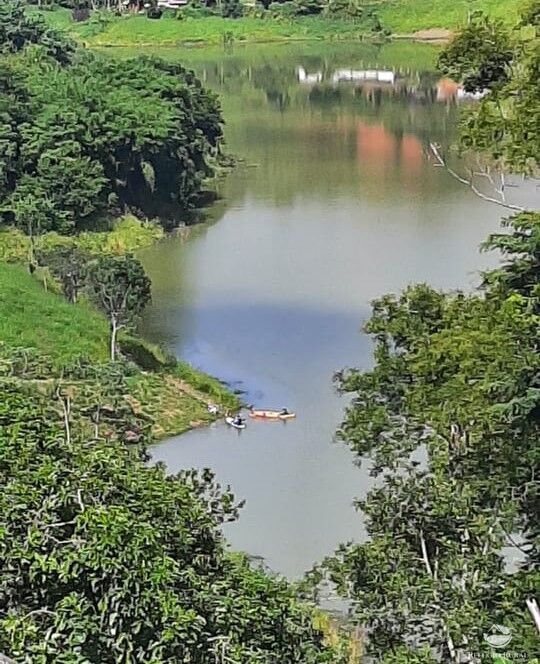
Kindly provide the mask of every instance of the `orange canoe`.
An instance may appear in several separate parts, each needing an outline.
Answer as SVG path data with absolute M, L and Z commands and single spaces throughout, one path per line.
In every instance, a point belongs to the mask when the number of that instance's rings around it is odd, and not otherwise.
M 292 419 L 296 417 L 296 413 L 283 413 L 282 411 L 278 410 L 251 409 L 248 416 L 255 418 L 260 418 L 277 420 L 278 419 L 283 420 Z

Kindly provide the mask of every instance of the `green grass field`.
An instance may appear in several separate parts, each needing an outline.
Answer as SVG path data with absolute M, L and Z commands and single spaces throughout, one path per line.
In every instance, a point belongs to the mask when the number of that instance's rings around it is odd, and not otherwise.
M 365 35 L 366 27 L 359 23 L 349 20 L 330 19 L 317 16 L 292 19 L 255 18 L 227 19 L 215 16 L 179 20 L 166 16 L 159 20 L 152 20 L 144 16 L 128 16 L 104 20 L 97 15 L 85 23 L 73 23 L 69 9 L 40 12 L 50 25 L 67 32 L 73 37 L 89 45 L 102 46 L 175 46 L 201 43 L 221 46 L 225 42 L 253 42 L 258 43 L 309 40 L 326 40 L 337 41 L 358 39 Z M 470 9 L 481 10 L 510 24 L 514 23 L 524 0 L 378 0 L 378 11 L 384 27 L 388 28 L 395 34 L 411 34 L 417 31 L 433 28 L 456 29 L 465 24 Z
M 226 19 L 218 17 L 190 18 L 180 21 L 170 18 L 164 18 L 158 21 L 141 16 L 118 20 L 108 25 L 107 29 L 88 40 L 89 44 L 101 46 L 157 45 L 177 45 L 193 43 L 222 44 L 227 41 L 240 42 L 265 42 L 332 39 L 337 40 L 360 39 L 365 31 L 361 25 L 350 21 L 332 20 L 315 17 L 293 20 L 280 20 L 249 18 L 235 19 Z
M 59 367 L 71 363 L 78 357 L 84 356 L 99 362 L 108 360 L 108 327 L 106 319 L 89 306 L 82 303 L 73 307 L 57 294 L 44 291 L 43 286 L 23 266 L 0 263 L 0 339 L 7 347 L 22 347 L 35 349 L 47 356 Z
M 453 30 L 462 26 L 466 23 L 468 12 L 471 8 L 475 10 L 480 10 L 492 17 L 498 18 L 509 24 L 515 24 L 519 9 L 523 5 L 523 0 L 383 0 L 380 4 L 379 12 L 383 25 L 398 34 L 409 34 L 419 30 L 434 28 L 443 28 Z

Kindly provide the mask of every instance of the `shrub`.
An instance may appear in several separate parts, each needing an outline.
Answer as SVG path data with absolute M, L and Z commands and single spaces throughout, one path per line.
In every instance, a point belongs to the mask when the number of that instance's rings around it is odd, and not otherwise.
M 90 10 L 86 6 L 82 8 L 77 8 L 72 11 L 72 18 L 74 22 L 82 22 L 88 20 L 90 17 Z
M 330 0 L 323 11 L 326 16 L 338 18 L 362 18 L 364 13 L 362 8 L 359 4 L 357 0 Z
M 244 16 L 247 16 L 251 18 L 260 19 L 264 19 L 268 17 L 268 13 L 263 5 L 256 5 L 252 6 L 244 6 Z
M 198 2 L 191 2 L 183 8 L 177 12 L 176 19 L 182 20 L 185 18 L 202 18 L 211 16 L 216 15 L 217 11 L 215 8 L 209 7 Z
M 154 6 L 155 7 L 150 7 L 147 12 L 147 17 L 150 19 L 161 19 L 162 15 L 163 15 L 163 11 L 160 7 Z
M 269 10 L 274 17 L 293 18 L 297 13 L 297 7 L 295 2 L 288 0 L 282 3 L 278 2 L 274 2 L 269 5 Z
M 119 347 L 122 354 L 145 371 L 157 372 L 163 369 L 175 366 L 176 360 L 157 347 L 141 339 L 126 335 L 119 339 Z
M 243 4 L 238 0 L 222 0 L 221 11 L 223 18 L 240 18 L 243 14 Z
M 323 9 L 323 3 L 319 0 L 295 0 L 296 14 L 300 16 L 315 15 L 320 14 Z

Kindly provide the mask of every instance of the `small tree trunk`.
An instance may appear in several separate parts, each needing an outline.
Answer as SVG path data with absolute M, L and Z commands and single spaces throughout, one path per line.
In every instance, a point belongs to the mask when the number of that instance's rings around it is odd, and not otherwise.
M 70 419 L 71 405 L 70 397 L 66 397 L 62 399 L 64 419 L 64 423 L 66 443 L 70 444 L 71 442 Z
M 117 322 L 114 316 L 111 319 L 111 332 L 110 351 L 111 361 L 115 361 L 116 357 L 116 343 L 118 328 Z
M 96 414 L 95 415 L 95 421 L 94 425 L 95 431 L 95 439 L 97 440 L 99 437 L 100 414 L 100 406 L 98 405 Z
M 533 619 L 538 632 L 540 635 L 540 610 L 536 599 L 527 599 L 526 601 L 527 607 Z

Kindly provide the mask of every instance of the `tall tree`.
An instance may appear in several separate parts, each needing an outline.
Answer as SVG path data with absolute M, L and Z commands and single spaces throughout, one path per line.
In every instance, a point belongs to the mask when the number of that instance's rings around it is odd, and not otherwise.
M 472 92 L 481 91 L 503 85 L 509 78 L 509 67 L 515 55 L 510 31 L 505 28 L 501 22 L 493 20 L 478 11 L 472 14 L 469 24 L 444 48 L 439 57 L 439 67 L 444 74 L 463 83 L 465 90 Z
M 89 274 L 89 286 L 92 298 L 96 304 L 106 315 L 110 324 L 110 346 L 111 360 L 115 361 L 117 352 L 117 338 L 119 330 L 132 325 L 151 299 L 151 283 L 140 262 L 133 256 L 128 254 L 120 256 L 107 255 L 99 257 L 91 267 Z
M 524 9 L 519 26 L 512 36 L 498 24 L 479 16 L 442 51 L 439 60 L 441 68 L 471 90 L 487 89 L 491 90 L 478 105 L 465 114 L 461 124 L 461 144 L 464 149 L 474 151 L 483 155 L 503 171 L 535 176 L 539 174 L 540 144 L 540 33 L 540 0 L 532 0 Z

